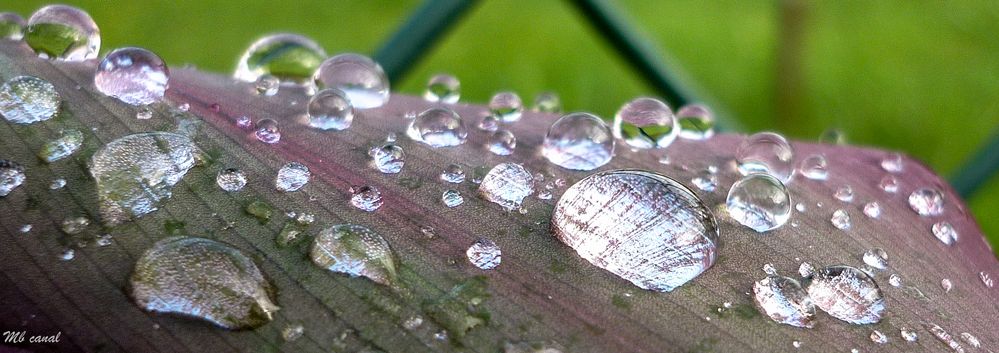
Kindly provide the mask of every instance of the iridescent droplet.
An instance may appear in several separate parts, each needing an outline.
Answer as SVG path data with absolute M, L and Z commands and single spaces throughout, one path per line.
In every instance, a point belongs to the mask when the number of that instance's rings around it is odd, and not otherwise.
M 885 334 L 878 330 L 873 330 L 869 337 L 870 337 L 871 341 L 878 344 L 884 344 L 888 342 L 888 338 Z
M 886 311 L 886 302 L 880 289 L 871 277 L 859 269 L 847 266 L 830 266 L 817 271 L 812 277 L 806 289 L 817 307 L 838 319 L 854 324 L 869 324 L 879 322 Z
M 369 150 L 369 154 L 372 158 L 372 163 L 376 169 L 383 173 L 390 174 L 396 174 L 400 172 L 404 166 L 405 162 L 405 154 L 403 148 L 394 144 L 388 143 L 373 148 Z
M 754 295 L 754 302 L 758 308 L 775 322 L 798 327 L 810 328 L 814 327 L 815 307 L 808 295 L 797 281 L 791 278 L 770 274 L 765 278 L 754 283 L 753 289 Z
M 850 229 L 852 225 L 849 213 L 842 209 L 838 209 L 834 211 L 830 221 L 837 229 L 846 230 Z
M 480 269 L 485 270 L 490 270 L 495 268 L 501 264 L 501 249 L 492 241 L 488 239 L 479 239 L 468 248 L 466 252 L 466 256 L 471 263 Z
M 534 101 L 533 110 L 538 112 L 551 113 L 560 113 L 562 110 L 562 105 L 560 97 L 555 92 L 542 92 L 535 97 Z
M 351 126 L 354 116 L 353 108 L 345 93 L 335 88 L 328 88 L 318 92 L 310 98 L 307 110 L 309 126 L 323 130 L 345 130 Z
M 460 97 L 460 81 L 454 76 L 447 74 L 437 74 L 430 78 L 423 96 L 425 100 L 432 102 L 438 102 L 450 104 L 457 103 Z
M 300 35 L 288 33 L 278 33 L 267 35 L 256 40 L 249 46 L 239 59 L 234 75 L 235 78 L 246 82 L 256 82 L 265 75 L 269 75 L 281 81 L 299 84 L 310 84 L 314 73 L 327 54 L 315 41 Z
M 395 281 L 396 273 L 396 267 L 393 253 L 387 241 L 379 234 L 364 226 L 350 224 L 334 225 L 322 231 L 316 236 L 310 252 L 311 261 L 320 267 L 336 273 L 342 273 L 353 277 L 362 276 L 380 284 L 389 285 Z
M 690 104 L 682 107 L 676 112 L 677 123 L 680 129 L 679 133 L 679 137 L 684 139 L 699 140 L 704 140 L 710 138 L 714 135 L 715 122 L 713 113 L 706 106 L 699 104 Z
M 879 203 L 875 201 L 866 203 L 863 209 L 863 213 L 867 216 L 871 218 L 879 218 L 881 212 L 881 208 Z
M 852 188 L 848 185 L 844 185 L 836 190 L 833 196 L 840 201 L 849 203 L 853 201 L 854 195 Z
M 94 83 L 98 91 L 108 96 L 113 97 L 125 103 L 135 106 L 148 105 L 162 100 L 168 87 L 169 71 L 164 61 L 154 53 L 145 49 L 133 47 L 128 47 L 114 50 L 106 55 L 97 68 L 94 78 Z
M 41 57 L 71 61 L 82 61 L 96 58 L 101 44 L 99 29 L 88 13 L 80 9 L 64 5 L 49 5 L 39 9 L 29 18 L 24 38 L 28 45 Z
M 0 88 L 0 113 L 7 121 L 17 124 L 30 124 L 51 119 L 58 112 L 61 101 L 61 97 L 52 84 L 42 79 L 31 76 L 17 76 L 5 82 Z
M 217 185 L 223 190 L 229 192 L 237 192 L 243 188 L 247 183 L 247 179 L 244 173 L 238 169 L 234 168 L 228 168 L 221 171 L 217 174 L 216 181 Z
M 262 74 L 255 80 L 254 85 L 257 94 L 265 96 L 272 96 L 278 93 L 280 86 L 280 79 L 270 74 Z
M 363 109 L 380 107 L 389 101 L 390 96 L 388 79 L 381 66 L 366 56 L 352 53 L 347 53 L 334 56 L 323 61 L 315 73 L 314 79 L 319 88 L 336 88 L 344 92 L 354 108 Z
M 675 140 L 679 133 L 675 117 L 671 109 L 663 102 L 653 98 L 641 97 L 632 100 L 623 105 L 614 116 L 612 132 L 616 138 L 621 139 L 634 148 L 646 149 L 651 148 L 666 148 Z
M 25 20 L 18 14 L 11 12 L 0 13 L 0 39 L 15 40 L 21 40 L 23 37 L 26 24 Z
M 753 173 L 766 173 L 772 175 L 783 183 L 789 182 L 794 169 L 792 164 L 793 150 L 789 142 L 781 135 L 770 132 L 761 132 L 749 136 L 740 144 L 735 155 L 739 170 L 744 176 Z
M 479 195 L 489 201 L 499 205 L 508 211 L 511 211 L 520 207 L 524 199 L 533 193 L 534 183 L 533 177 L 521 164 L 507 163 L 502 163 L 497 165 L 488 172 L 482 180 L 478 188 Z
M 908 200 L 910 207 L 921 216 L 937 216 L 943 213 L 944 196 L 938 189 L 932 188 L 922 188 L 912 192 L 909 197 Z
M 82 132 L 78 130 L 64 130 L 60 132 L 61 136 L 51 141 L 45 143 L 37 155 L 40 159 L 48 163 L 52 163 L 70 156 L 82 147 L 84 136 Z
M 442 171 L 440 175 L 440 179 L 446 182 L 460 184 L 465 180 L 465 173 L 463 169 L 460 165 L 454 164 L 450 164 Z
M 640 288 L 658 291 L 670 291 L 692 280 L 711 267 L 716 258 L 718 243 L 718 227 L 714 216 L 693 192 L 674 180 L 651 172 L 635 170 L 615 170 L 591 174 L 567 189 L 556 204 L 551 221 L 552 233 L 562 242 L 575 250 L 579 256 L 593 264 L 631 282 Z
M 726 205 L 729 215 L 738 222 L 758 232 L 764 232 L 779 228 L 789 220 L 791 213 L 791 201 L 789 193 L 781 181 L 768 174 L 754 173 L 740 179 L 730 189 L 726 201 Z
M 521 98 L 515 92 L 501 92 L 495 94 L 491 99 L 488 106 L 492 114 L 497 117 L 500 121 L 508 123 L 518 121 L 522 114 L 524 108 Z
M 892 173 L 900 173 L 903 169 L 903 162 L 902 155 L 898 153 L 890 153 L 883 158 L 880 163 L 881 167 L 886 171 Z
M 427 110 L 421 113 L 411 122 L 407 131 L 407 135 L 415 141 L 419 141 L 434 147 L 448 147 L 461 145 L 466 141 L 467 135 L 467 130 L 461 117 L 454 111 L 448 108 L 440 107 L 435 107 Z
M 442 193 L 442 201 L 446 206 L 451 208 L 456 207 L 462 204 L 464 201 L 463 197 L 457 190 L 449 189 Z
M 275 179 L 275 186 L 277 190 L 284 192 L 292 192 L 297 191 L 306 185 L 309 181 L 311 177 L 311 172 L 306 166 L 298 162 L 288 162 L 280 168 Z
M 952 245 L 957 242 L 958 238 L 958 234 L 954 227 L 950 223 L 946 221 L 940 221 L 932 225 L 931 230 L 934 236 L 939 240 L 946 245 Z
M 609 162 L 614 154 L 615 141 L 609 127 L 597 116 L 587 113 L 571 113 L 561 117 L 552 124 L 545 137 L 541 153 L 551 162 L 566 169 L 577 170 L 593 170 Z
M 825 158 L 822 154 L 816 154 L 808 157 L 801 162 L 799 169 L 800 173 L 807 178 L 815 180 L 826 180 L 828 176 L 827 162 Z
M 354 186 L 350 188 L 351 196 L 350 202 L 354 207 L 367 212 L 373 212 L 382 206 L 383 202 L 380 191 L 376 187 L 364 185 L 365 186 Z
M 894 176 L 890 175 L 885 175 L 879 183 L 879 187 L 883 190 L 888 193 L 896 193 L 898 189 L 898 181 Z
M 863 254 L 863 259 L 864 263 L 870 266 L 878 269 L 883 270 L 887 269 L 888 265 L 888 254 L 883 249 L 879 248 L 875 248 L 867 251 Z
M 486 144 L 488 150 L 494 154 L 504 156 L 512 154 L 516 146 L 516 138 L 514 134 L 508 130 L 504 129 L 500 129 L 492 133 L 487 139 Z

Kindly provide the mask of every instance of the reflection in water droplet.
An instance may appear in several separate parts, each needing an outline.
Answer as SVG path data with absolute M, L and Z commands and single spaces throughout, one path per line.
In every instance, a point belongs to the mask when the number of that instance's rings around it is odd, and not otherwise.
M 849 214 L 845 210 L 841 209 L 837 209 L 833 214 L 830 220 L 833 225 L 837 228 L 842 230 L 846 230 L 850 229 L 852 225 L 851 220 Z
M 816 154 L 808 157 L 801 162 L 799 170 L 801 174 L 807 178 L 815 180 L 826 180 L 828 176 L 827 162 L 825 158 L 822 154 Z
M 903 169 L 903 160 L 901 154 L 897 153 L 890 153 L 881 160 L 880 164 L 883 169 L 888 172 L 893 173 L 900 173 Z
M 881 208 L 879 202 L 873 201 L 866 204 L 863 209 L 863 213 L 867 216 L 871 218 L 879 218 L 881 212 Z
M 481 116 L 480 120 L 476 126 L 480 130 L 491 132 L 496 131 L 499 127 L 500 122 L 498 117 L 490 114 L 486 114 Z
M 946 245 L 952 245 L 957 242 L 958 238 L 958 234 L 954 228 L 949 222 L 945 221 L 941 221 L 932 225 L 931 229 L 934 236 L 939 240 Z
M 710 138 L 714 135 L 715 120 L 712 112 L 706 106 L 698 104 L 690 104 L 682 107 L 676 112 L 677 123 L 680 129 L 679 137 L 684 139 L 699 140 L 704 140 Z
M 921 216 L 936 216 L 943 213 L 944 196 L 938 189 L 932 188 L 922 188 L 912 192 L 909 197 L 908 200 L 910 207 Z
M 277 190 L 285 192 L 292 192 L 297 191 L 306 185 L 309 181 L 311 177 L 311 171 L 304 165 L 297 162 L 289 162 L 282 166 L 279 170 L 275 179 L 275 186 Z
M 890 175 L 886 175 L 880 180 L 879 187 L 883 190 L 888 193 L 896 193 L 898 189 L 898 182 L 895 177 Z
M 26 23 L 24 19 L 18 14 L 11 12 L 0 13 L 0 39 L 19 40 L 23 38 L 24 30 Z
M 889 284 L 894 287 L 900 287 L 901 285 L 901 277 L 896 274 L 891 274 L 889 277 Z
M 854 195 L 852 188 L 848 185 L 844 185 L 836 190 L 833 196 L 840 201 L 849 203 L 853 201 Z
M 460 97 L 460 81 L 454 76 L 447 74 L 437 74 L 430 78 L 423 96 L 425 100 L 432 102 L 438 102 L 450 104 L 457 103 Z
M 552 231 L 557 238 L 575 250 L 580 256 L 596 266 L 611 272 L 641 288 L 658 291 L 671 291 L 698 276 L 712 265 L 716 258 L 718 243 L 718 228 L 713 214 L 690 190 L 670 178 L 650 172 L 633 170 L 619 170 L 595 173 L 581 180 L 566 190 L 555 206 L 551 222 Z
M 486 145 L 489 151 L 497 155 L 505 156 L 512 154 L 516 146 L 516 138 L 514 134 L 506 129 L 501 129 L 492 133 L 487 140 Z
M 366 56 L 350 53 L 345 53 L 334 56 L 323 61 L 315 73 L 314 79 L 319 88 L 336 88 L 344 92 L 349 99 L 352 106 L 358 109 L 364 109 L 380 107 L 389 101 L 390 96 L 388 79 L 381 66 Z
M 466 141 L 467 134 L 467 130 L 460 116 L 451 109 L 442 107 L 431 108 L 419 114 L 411 123 L 407 130 L 407 134 L 411 139 L 425 143 L 433 147 L 447 147 L 461 145 Z
M 888 342 L 888 337 L 883 333 L 878 330 L 873 330 L 870 336 L 871 341 L 878 344 L 884 344 Z
M 762 312 L 776 322 L 798 327 L 813 328 L 814 324 L 815 307 L 811 300 L 796 280 L 786 277 L 770 274 L 765 278 L 754 283 L 753 290 L 755 304 Z
M 261 75 L 255 80 L 254 87 L 257 93 L 257 94 L 265 96 L 272 96 L 278 93 L 280 86 L 280 80 L 276 77 L 272 75 L 268 74 Z
M 376 169 L 383 173 L 390 174 L 396 174 L 400 172 L 404 166 L 405 162 L 405 154 L 403 148 L 391 143 L 387 143 L 373 148 L 369 150 L 369 154 L 372 158 L 373 164 Z
M 562 104 L 559 96 L 553 92 L 542 92 L 535 97 L 534 101 L 533 110 L 538 112 L 551 113 L 560 113 L 562 110 Z
M 64 5 L 49 5 L 39 9 L 29 18 L 24 37 L 25 42 L 41 57 L 71 61 L 82 61 L 96 58 L 101 44 L 99 29 L 88 13 L 80 9 Z
M 106 55 L 98 66 L 94 79 L 94 83 L 97 90 L 104 94 L 134 106 L 148 105 L 162 100 L 168 85 L 169 71 L 164 61 L 154 53 L 142 48 L 128 47 L 114 50 Z
M 532 175 L 521 165 L 510 163 L 502 163 L 489 170 L 478 187 L 478 194 L 489 201 L 497 204 L 509 211 L 519 208 L 526 197 L 533 193 L 534 183 Z
M 916 332 L 909 329 L 903 326 L 900 330 L 900 334 L 903 339 L 908 342 L 916 342 L 918 339 L 918 335 Z
M 599 117 L 588 113 L 571 113 L 561 117 L 552 124 L 546 135 L 542 149 L 542 153 L 549 161 L 566 169 L 579 170 L 592 170 L 604 165 L 610 161 L 614 153 L 615 142 L 610 129 Z
M 307 110 L 309 126 L 323 130 L 345 130 L 351 126 L 354 116 L 353 108 L 345 93 L 335 88 L 321 90 L 310 98 Z
M 888 255 L 883 249 L 879 248 L 875 248 L 867 251 L 863 254 L 863 259 L 864 263 L 872 267 L 883 270 L 888 267 Z
M 58 112 L 61 101 L 60 96 L 52 84 L 42 79 L 31 76 L 19 76 L 6 81 L 0 88 L 0 113 L 7 121 L 17 124 L 30 124 L 51 119 Z
M 491 99 L 488 106 L 492 114 L 502 121 L 508 123 L 518 121 L 522 114 L 524 107 L 521 99 L 515 92 L 501 92 L 495 94 Z
M 960 343 L 956 340 L 945 330 L 941 327 L 935 324 L 931 323 L 924 323 L 924 327 L 936 338 L 942 343 L 948 347 L 955 352 L 961 353 L 965 352 L 963 348 Z
M 389 285 L 396 279 L 396 266 L 392 251 L 387 241 L 379 234 L 365 227 L 358 225 L 346 224 L 331 227 L 323 230 L 316 236 L 310 252 L 310 259 L 318 266 L 333 272 L 346 274 L 353 277 L 362 276 L 380 284 Z
M 729 215 L 738 222 L 758 232 L 764 232 L 778 228 L 785 224 L 791 216 L 791 203 L 790 196 L 785 186 L 779 180 L 768 174 L 753 173 L 736 182 L 730 189 L 727 197 L 726 204 Z
M 223 190 L 229 192 L 236 192 L 242 189 L 247 183 L 247 178 L 243 172 L 235 168 L 229 168 L 219 172 L 217 175 L 216 180 L 217 185 Z
M 740 173 L 747 175 L 753 173 L 768 173 L 784 183 L 789 181 L 793 172 L 792 160 L 793 156 L 793 151 L 788 141 L 781 135 L 770 132 L 760 132 L 747 137 L 740 145 L 736 152 L 736 159 Z
M 466 252 L 466 256 L 471 263 L 480 269 L 485 270 L 490 270 L 495 268 L 501 264 L 501 250 L 493 241 L 486 239 L 479 239 L 468 248 Z
M 679 133 L 675 117 L 671 109 L 663 102 L 653 98 L 641 97 L 630 101 L 623 105 L 614 116 L 612 132 L 616 138 L 621 139 L 634 148 L 666 148 L 675 140 Z
M 456 207 L 460 205 L 465 201 L 461 194 L 457 191 L 452 189 L 447 189 L 442 195 L 442 201 L 446 206 L 451 208 Z
M 84 136 L 82 132 L 78 130 L 63 130 L 60 137 L 54 140 L 45 143 L 37 155 L 40 159 L 48 163 L 52 163 L 67 157 L 76 152 L 82 145 L 84 140 Z
M 256 123 L 257 128 L 254 134 L 258 140 L 265 143 L 272 144 L 279 142 L 281 137 L 280 129 L 278 123 L 271 119 L 262 119 Z
M 258 327 L 272 320 L 274 312 L 279 309 L 274 303 L 274 290 L 254 262 L 238 250 L 226 244 L 202 238 L 180 236 L 167 238 L 159 241 L 143 254 L 136 264 L 130 280 L 132 298 L 139 307 L 147 311 L 181 314 L 202 319 L 227 329 L 244 329 Z
M 66 249 L 59 255 L 59 259 L 62 261 L 70 261 L 74 259 L 75 257 L 75 250 L 73 249 Z
M 454 164 L 450 164 L 444 169 L 440 175 L 440 179 L 446 182 L 460 184 L 465 180 L 465 173 L 463 169 L 460 165 Z
M 239 59 L 234 76 L 237 79 L 248 82 L 257 82 L 262 77 L 269 75 L 281 81 L 300 84 L 311 84 L 312 75 L 326 56 L 326 52 L 314 41 L 304 36 L 288 33 L 269 34 L 258 39 L 249 46 Z
M 354 186 L 350 188 L 351 195 L 352 194 L 350 202 L 353 206 L 364 211 L 373 212 L 382 206 L 383 202 L 380 191 L 373 186 Z
M 304 335 L 304 327 L 300 324 L 294 324 L 285 327 L 282 331 L 282 337 L 284 341 L 289 342 L 294 341 L 300 338 Z
M 830 266 L 817 271 L 812 277 L 807 287 L 807 291 L 817 307 L 834 317 L 853 324 L 867 324 L 879 322 L 886 310 L 885 300 L 880 289 L 870 276 L 858 269 L 847 266 Z

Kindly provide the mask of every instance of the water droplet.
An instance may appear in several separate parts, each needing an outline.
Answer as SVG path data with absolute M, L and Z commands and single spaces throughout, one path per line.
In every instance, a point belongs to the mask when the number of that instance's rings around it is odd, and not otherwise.
M 101 40 L 98 27 L 89 14 L 82 10 L 74 7 L 63 5 L 49 5 L 39 9 L 29 18 L 24 38 L 28 45 L 41 57 L 73 61 L 82 61 L 96 58 L 100 48 Z
M 278 93 L 280 86 L 280 79 L 270 74 L 263 74 L 258 77 L 255 81 L 254 86 L 257 94 L 265 96 L 272 96 Z
M 257 82 L 262 76 L 269 75 L 274 77 L 281 81 L 302 84 L 311 84 L 312 75 L 326 56 L 326 52 L 314 41 L 304 36 L 288 33 L 269 34 L 258 39 L 249 46 L 239 59 L 234 75 L 236 79 L 248 82 Z
M 50 190 L 55 190 L 62 189 L 66 184 L 66 180 L 61 178 L 57 178 L 59 179 L 54 179 L 51 183 L 49 187 Z
M 934 236 L 939 240 L 946 245 L 952 245 L 957 242 L 958 238 L 958 234 L 954 228 L 949 222 L 945 221 L 941 221 L 932 225 L 931 229 Z
M 450 164 L 444 169 L 440 175 L 440 179 L 446 182 L 460 184 L 465 180 L 465 173 L 463 169 L 460 165 L 454 164 Z
M 715 122 L 713 113 L 706 106 L 698 104 L 691 104 L 681 107 L 676 113 L 677 123 L 680 128 L 679 137 L 684 139 L 699 140 L 704 140 L 712 137 L 714 133 Z
M 464 123 L 459 115 L 451 109 L 442 107 L 431 108 L 419 114 L 411 123 L 407 131 L 407 135 L 414 140 L 422 142 L 434 147 L 447 147 L 461 145 L 466 141 L 467 133 Z
M 75 257 L 75 250 L 70 248 L 67 249 L 66 249 L 59 255 L 59 259 L 62 261 L 70 261 L 74 259 Z
M 881 212 L 881 208 L 878 202 L 874 201 L 865 204 L 863 209 L 863 213 L 870 218 L 875 218 L 873 219 L 879 218 Z
M 177 109 L 182 112 L 186 112 L 189 111 L 190 107 L 190 104 L 185 102 L 186 103 L 181 103 L 181 104 L 177 106 Z
M 837 209 L 833 214 L 830 220 L 833 225 L 837 228 L 842 230 L 846 230 L 850 229 L 852 225 L 849 213 L 842 209 Z
M 433 334 L 433 336 L 434 340 L 441 341 L 445 341 L 449 338 L 448 337 L 447 331 L 442 330 Z
M 62 221 L 61 226 L 61 230 L 65 233 L 71 235 L 80 233 L 86 229 L 90 224 L 90 220 L 85 217 L 70 217 Z
M 512 154 L 516 146 L 516 136 L 511 132 L 503 128 L 492 133 L 487 140 L 486 144 L 489 151 L 497 155 L 505 156 Z
M 275 186 L 279 191 L 288 192 L 292 192 L 297 191 L 306 185 L 309 181 L 311 177 L 311 171 L 304 165 L 297 162 L 288 162 L 280 168 L 275 179 Z
M 879 248 L 875 248 L 867 251 L 863 254 L 863 259 L 864 263 L 872 267 L 883 270 L 887 269 L 888 265 L 888 255 L 883 249 Z
M 247 183 L 247 179 L 243 172 L 235 168 L 229 168 L 219 172 L 217 175 L 216 180 L 217 185 L 223 190 L 229 192 L 236 192 L 242 189 Z
M 292 324 L 294 325 L 289 325 L 285 327 L 282 331 L 282 336 L 283 340 L 287 342 L 294 341 L 300 338 L 304 335 L 304 327 L 300 324 Z
M 522 115 L 524 107 L 521 99 L 515 92 L 501 92 L 495 94 L 491 99 L 488 106 L 492 114 L 502 121 L 508 123 L 518 121 Z
M 96 181 L 100 206 L 101 218 L 106 225 L 112 226 L 157 210 L 159 202 L 170 197 L 172 187 L 182 179 L 189 169 L 195 165 L 200 156 L 200 152 L 188 136 L 170 133 L 152 132 L 129 135 L 110 142 L 95 153 L 92 158 L 90 172 Z
M 609 162 L 614 154 L 615 141 L 609 127 L 597 116 L 587 113 L 571 113 L 561 117 L 552 124 L 547 133 L 543 143 L 542 154 L 551 162 L 566 169 L 577 170 L 593 170 Z
M 727 197 L 726 204 L 729 215 L 738 222 L 758 232 L 764 232 L 778 228 L 787 222 L 791 214 L 791 202 L 789 193 L 783 183 L 769 174 L 753 173 L 736 182 L 730 189 Z
M 493 168 L 486 174 L 478 188 L 478 193 L 488 201 L 495 203 L 499 205 L 508 211 L 511 211 L 520 207 L 524 199 L 530 195 L 533 191 L 534 183 L 532 175 L 520 164 L 506 163 L 501 163 Z
M 84 140 L 84 136 L 82 132 L 78 130 L 64 130 L 60 132 L 61 136 L 51 141 L 45 143 L 37 155 L 40 159 L 48 163 L 52 163 L 65 158 L 76 152 L 82 145 Z
M 451 208 L 456 207 L 460 205 L 464 202 L 464 198 L 462 196 L 458 191 L 451 189 L 445 191 L 442 195 L 442 201 L 446 206 Z
M 31 224 L 25 224 L 21 226 L 19 230 L 22 233 L 27 233 L 31 231 L 33 227 Z
M 363 276 L 379 284 L 390 285 L 396 278 L 396 267 L 393 253 L 387 241 L 379 234 L 368 228 L 359 225 L 345 224 L 333 226 L 322 231 L 316 236 L 310 254 L 311 260 L 320 267 L 336 273 L 343 273 L 352 277 Z
M 251 128 L 253 124 L 251 120 L 248 116 L 242 116 L 238 117 L 235 123 L 236 126 L 242 129 L 247 129 Z
M 767 263 L 763 265 L 762 269 L 766 274 L 771 275 L 777 275 L 778 272 L 772 263 Z
M 836 190 L 834 194 L 835 198 L 843 202 L 849 203 L 853 201 L 854 195 L 852 188 L 848 185 L 844 185 Z
M 423 321 L 422 317 L 418 315 L 407 318 L 402 324 L 403 328 L 407 330 L 412 331 L 418 328 L 422 325 Z
M 816 154 L 808 157 L 801 162 L 799 169 L 800 173 L 807 178 L 815 180 L 826 180 L 828 176 L 827 162 L 824 156 L 820 154 Z
M 909 197 L 908 200 L 910 207 L 921 216 L 936 216 L 943 213 L 944 196 L 938 189 L 932 188 L 922 188 L 912 192 Z
M 258 327 L 272 320 L 273 314 L 279 309 L 274 302 L 274 290 L 254 262 L 234 247 L 208 239 L 182 236 L 167 238 L 159 241 L 146 251 L 136 264 L 130 280 L 132 298 L 139 307 L 147 311 L 182 314 L 202 319 L 227 329 L 245 329 Z
M 796 340 L 792 342 L 793 347 L 796 348 L 800 348 L 802 345 L 803 344 L 799 341 Z
M 841 130 L 837 128 L 830 128 L 825 130 L 820 134 L 818 139 L 819 143 L 827 144 L 840 145 L 847 145 L 847 137 L 845 133 Z
M 807 291 L 817 307 L 838 319 L 854 324 L 869 324 L 879 322 L 886 310 L 885 300 L 880 289 L 871 277 L 859 269 L 847 266 L 829 266 L 814 273 L 807 287 Z
M 739 171 L 744 175 L 752 173 L 766 173 L 775 177 L 783 183 L 789 182 L 793 171 L 792 161 L 793 151 L 788 141 L 781 135 L 770 132 L 761 132 L 749 136 L 741 143 L 736 152 L 736 159 Z
M 136 114 L 136 118 L 139 120 L 147 120 L 152 118 L 153 117 L 153 113 L 152 109 L 147 106 L 142 106 L 137 109 Z
M 613 121 L 613 133 L 616 138 L 624 140 L 631 147 L 644 149 L 653 148 L 666 148 L 674 141 L 679 133 L 675 117 L 671 109 L 663 102 L 654 98 L 640 97 L 626 103 L 617 111 Z
M 484 114 L 481 118 L 478 124 L 477 123 L 477 128 L 481 130 L 491 132 L 496 131 L 499 127 L 499 118 L 493 115 L 489 114 Z
M 955 352 L 964 353 L 963 347 L 947 332 L 941 327 L 935 324 L 931 323 L 924 323 L 924 327 L 936 338 Z
M 493 241 L 486 239 L 479 239 L 467 249 L 466 254 L 469 261 L 478 268 L 484 270 L 490 270 L 495 268 L 501 264 L 501 250 Z
M 61 97 L 52 84 L 42 79 L 31 76 L 19 76 L 6 81 L 0 88 L 0 113 L 7 121 L 17 124 L 30 124 L 51 119 L 58 112 L 61 101 Z
M 168 85 L 169 71 L 164 61 L 154 53 L 145 49 L 133 47 L 127 47 L 114 50 L 106 55 L 99 65 L 94 77 L 94 83 L 98 91 L 108 96 L 116 98 L 121 101 L 134 106 L 148 105 L 162 100 Z
M 966 343 L 975 348 L 981 348 L 981 343 L 979 339 L 973 335 L 967 332 L 963 332 L 960 336 Z
M 345 93 L 335 88 L 328 88 L 320 91 L 311 97 L 308 106 L 308 122 L 311 127 L 323 130 L 345 130 L 351 126 L 354 116 L 353 108 Z
M 753 290 L 755 304 L 760 310 L 774 321 L 780 323 L 798 327 L 810 328 L 814 327 L 815 307 L 808 295 L 797 281 L 791 278 L 770 274 L 765 278 L 754 283 Z
M 983 271 L 979 271 L 979 277 L 981 281 L 985 286 L 987 288 L 993 288 L 994 284 L 993 280 L 989 274 Z
M 806 212 L 807 209 L 805 204 L 800 202 L 795 205 L 795 209 L 799 212 L 802 213 Z
M 900 173 L 903 169 L 903 160 L 901 154 L 897 153 L 890 153 L 881 160 L 880 164 L 883 169 L 888 172 L 893 173 Z
M 900 334 L 903 339 L 908 342 L 916 342 L 918 339 L 918 335 L 916 332 L 909 329 L 903 326 L 900 330 Z
M 888 193 L 896 193 L 898 189 L 898 182 L 895 177 L 890 175 L 886 175 L 880 180 L 879 187 L 883 190 Z
M 431 102 L 438 102 L 450 104 L 457 103 L 460 97 L 460 81 L 454 76 L 447 74 L 437 74 L 430 78 L 426 90 L 423 95 L 424 99 Z
M 10 12 L 0 13 L 0 39 L 17 40 L 21 40 L 24 34 L 24 30 L 26 23 L 24 19 L 16 13 Z
M 947 278 L 945 278 L 941 280 L 941 287 L 944 289 L 945 293 L 949 293 L 953 287 L 952 281 Z
M 535 97 L 534 101 L 533 110 L 546 113 L 560 113 L 562 110 L 562 104 L 559 96 L 553 92 L 542 92 Z
M 366 56 L 350 53 L 345 53 L 334 56 L 323 61 L 314 76 L 315 82 L 322 88 L 336 88 L 344 92 L 354 108 L 363 109 L 380 107 L 389 101 L 390 96 L 388 79 L 381 66 Z
M 350 202 L 353 206 L 364 211 L 373 212 L 382 206 L 383 202 L 380 191 L 375 186 L 368 186 L 354 186 L 350 188 L 351 195 L 352 194 Z
M 894 287 L 900 287 L 901 285 L 901 277 L 896 274 L 891 274 L 889 277 L 889 284 Z
M 718 184 L 718 180 L 717 176 L 711 173 L 707 170 L 702 170 L 704 171 L 699 172 L 695 177 L 691 179 L 691 183 L 696 186 L 700 190 L 708 192 L 712 192 L 716 189 Z
M 617 170 L 596 173 L 588 176 L 567 189 L 555 206 L 551 221 L 553 234 L 589 262 L 635 284 L 640 288 L 658 291 L 671 291 L 698 276 L 712 265 L 716 258 L 718 242 L 718 228 L 713 214 L 690 190 L 670 178 L 650 172 L 634 170 Z
M 388 143 L 373 148 L 369 150 L 369 154 L 372 158 L 374 167 L 384 174 L 396 174 L 400 172 L 404 166 L 405 162 L 405 154 L 403 148 L 394 144 Z
M 272 144 L 279 142 L 281 137 L 280 129 L 278 123 L 271 119 L 263 119 L 257 122 L 256 127 L 255 135 L 258 140 L 265 143 Z
M 873 330 L 870 336 L 871 341 L 878 344 L 884 344 L 888 342 L 888 337 L 883 333 L 878 330 Z

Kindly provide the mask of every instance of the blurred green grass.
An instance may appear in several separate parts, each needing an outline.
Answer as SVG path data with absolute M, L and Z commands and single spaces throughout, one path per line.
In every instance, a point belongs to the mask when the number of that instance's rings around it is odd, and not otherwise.
M 780 43 L 780 1 L 727 1 L 687 1 L 664 2 L 618 1 L 619 7 L 694 81 L 709 103 L 724 108 L 751 130 L 776 130 L 798 139 L 814 139 L 826 128 L 836 127 L 846 132 L 851 143 L 900 150 L 926 162 L 943 175 L 950 175 L 999 125 L 999 5 L 986 1 L 948 2 L 808 2 L 800 50 L 800 81 L 792 95 L 799 106 L 792 117 L 779 113 L 777 50 Z M 436 72 L 449 72 L 462 79 L 463 101 L 484 103 L 497 90 L 512 89 L 529 102 L 537 93 L 549 90 L 559 93 L 567 110 L 586 110 L 609 117 L 624 100 L 653 93 L 564 1 L 484 1 L 401 82 L 393 82 L 393 90 L 414 94 L 421 92 L 426 79 Z M 278 31 L 298 32 L 315 39 L 331 53 L 350 51 L 372 54 L 417 5 L 417 1 L 298 1 L 291 3 L 258 0 L 232 1 L 162 1 L 109 3 L 101 0 L 67 1 L 88 11 L 102 29 L 102 53 L 121 46 L 142 46 L 160 54 L 170 65 L 193 64 L 204 70 L 230 73 L 241 51 L 261 34 Z M 999 218 L 990 217 L 989 211 L 999 206 L 999 178 L 995 178 L 968 203 L 993 244 L 999 244 Z M 28 0 L 0 6 L 27 16 L 46 2 Z

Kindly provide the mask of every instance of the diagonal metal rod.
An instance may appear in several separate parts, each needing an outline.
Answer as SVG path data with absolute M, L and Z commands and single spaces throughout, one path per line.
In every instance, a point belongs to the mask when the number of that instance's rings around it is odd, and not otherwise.
M 978 150 L 957 171 L 950 179 L 951 184 L 958 193 L 966 200 L 972 196 L 991 178 L 999 171 L 999 129 L 997 129 Z
M 569 0 L 568 2 L 576 7 L 596 29 L 638 73 L 666 99 L 675 106 L 680 106 L 697 100 L 691 92 L 687 89 L 659 56 L 657 50 L 636 30 L 629 25 L 629 21 L 606 0 Z M 743 131 L 741 124 L 727 115 L 716 111 L 716 125 L 720 130 L 737 131 Z
M 408 72 L 450 28 L 454 26 L 473 5 L 477 4 L 478 0 L 427 0 L 417 9 L 411 15 L 384 44 L 376 53 L 374 58 L 384 69 L 391 82 L 395 82 L 405 76 Z

